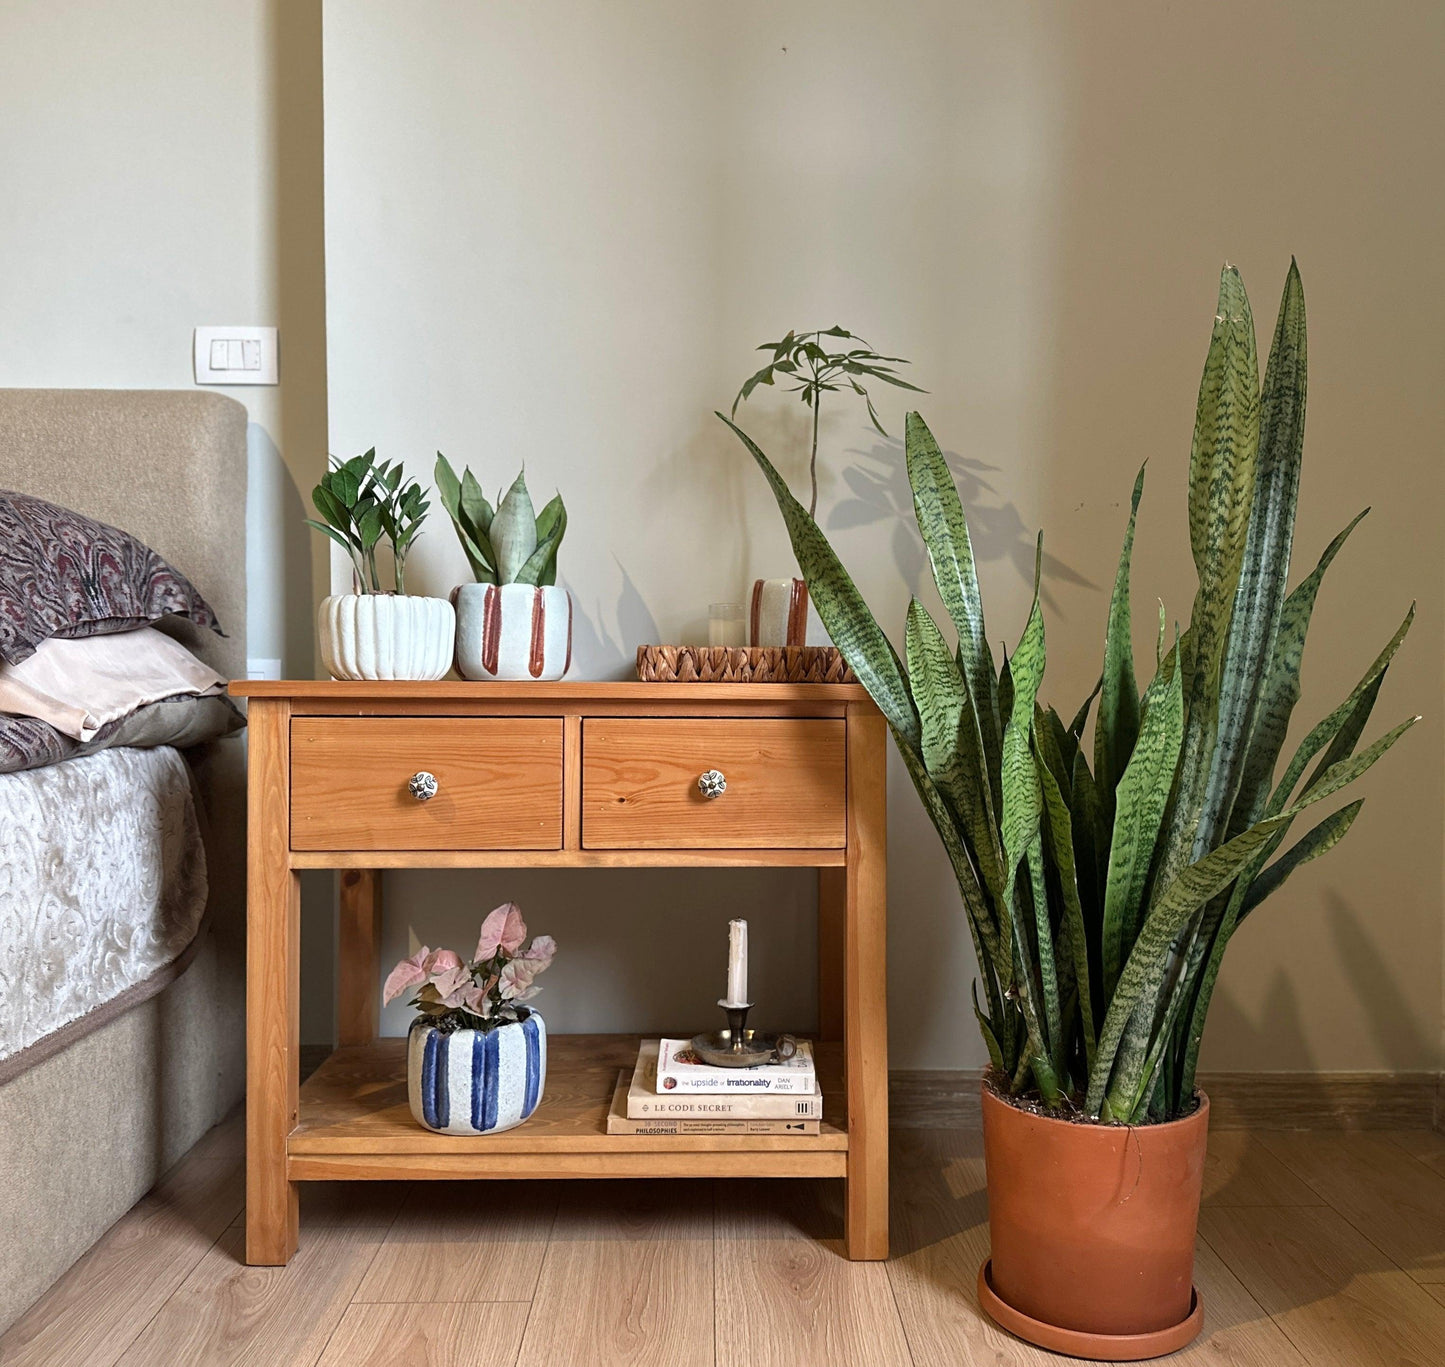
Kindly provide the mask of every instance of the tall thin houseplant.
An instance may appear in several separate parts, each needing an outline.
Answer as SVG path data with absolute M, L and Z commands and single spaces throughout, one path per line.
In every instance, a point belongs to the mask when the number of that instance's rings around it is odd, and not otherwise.
M 1330 542 L 1309 574 L 1287 589 L 1303 448 L 1307 367 L 1304 294 L 1292 261 L 1261 386 L 1252 314 L 1239 271 L 1226 266 L 1199 394 L 1190 460 L 1188 524 L 1198 582 L 1187 630 L 1160 628 L 1154 676 L 1140 694 L 1131 640 L 1130 559 L 1145 472 L 1137 477 L 1110 603 L 1100 683 L 1068 722 L 1038 698 L 1045 662 L 1045 633 L 1038 592 L 1014 653 L 996 665 L 988 640 L 966 515 L 939 446 L 917 412 L 906 417 L 906 459 L 915 512 L 956 646 L 915 598 L 909 605 L 901 659 L 822 533 L 757 444 L 721 414 L 753 456 L 774 491 L 814 602 L 832 638 L 886 717 L 910 776 L 950 858 L 980 965 L 984 996 L 973 1003 L 1000 1090 L 1096 1120 L 1134 1123 L 1177 1118 L 1192 1108 L 1200 1040 L 1223 955 L 1236 928 L 1300 866 L 1338 844 L 1358 815 L 1363 798 L 1341 806 L 1283 849 L 1296 820 L 1362 775 L 1418 718 L 1408 719 L 1359 748 L 1385 673 L 1413 618 L 1414 605 L 1347 698 L 1308 732 L 1280 770 L 1310 618 L 1322 578 L 1362 513 Z M 1092 754 L 1083 737 L 1096 698 Z

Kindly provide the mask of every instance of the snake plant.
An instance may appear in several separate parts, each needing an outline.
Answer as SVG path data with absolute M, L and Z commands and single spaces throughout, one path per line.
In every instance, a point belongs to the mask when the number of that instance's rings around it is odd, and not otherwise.
M 1319 583 L 1360 516 L 1330 542 L 1309 574 L 1287 590 L 1303 444 L 1306 391 L 1305 306 L 1299 273 L 1292 262 L 1261 387 L 1251 309 L 1238 270 L 1226 266 L 1200 390 L 1190 460 L 1188 525 L 1198 580 L 1188 629 L 1167 634 L 1161 612 L 1154 676 L 1140 694 L 1131 642 L 1130 559 L 1145 472 L 1136 479 L 1109 606 L 1101 681 L 1069 722 L 1038 698 L 1046 657 L 1036 562 L 1033 606 L 1013 654 L 997 665 L 990 650 L 965 512 L 940 448 L 917 412 L 906 416 L 905 450 L 914 509 L 957 648 L 915 597 L 909 604 L 901 659 L 818 527 L 756 444 L 720 413 L 751 453 L 773 489 L 813 599 L 831 636 L 888 721 L 906 767 L 952 863 L 981 970 L 985 1000 L 973 1002 L 1000 1089 L 1092 1120 L 1132 1123 L 1172 1119 L 1192 1109 L 1200 1038 L 1225 949 L 1238 926 L 1300 866 L 1338 844 L 1359 814 L 1362 798 L 1338 808 L 1280 853 L 1294 822 L 1364 773 L 1418 718 L 1409 719 L 1358 748 L 1387 669 L 1412 622 L 1414 606 L 1345 700 L 1309 731 L 1280 771 L 1286 734 L 1300 691 L 1301 656 Z M 1084 732 L 1096 700 L 1091 748 Z
M 557 552 L 566 529 L 567 515 L 559 493 L 536 515 L 521 471 L 505 495 L 499 494 L 495 512 L 469 468 L 458 478 L 446 457 L 438 451 L 435 473 L 436 487 L 478 584 L 504 584 L 555 585 Z

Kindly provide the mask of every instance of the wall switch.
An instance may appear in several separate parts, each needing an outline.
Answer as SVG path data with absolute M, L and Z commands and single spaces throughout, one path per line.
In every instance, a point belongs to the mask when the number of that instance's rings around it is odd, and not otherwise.
M 278 333 L 275 327 L 233 325 L 229 326 L 202 326 L 195 329 L 193 351 L 196 383 L 200 384 L 223 385 L 274 385 L 278 383 Z

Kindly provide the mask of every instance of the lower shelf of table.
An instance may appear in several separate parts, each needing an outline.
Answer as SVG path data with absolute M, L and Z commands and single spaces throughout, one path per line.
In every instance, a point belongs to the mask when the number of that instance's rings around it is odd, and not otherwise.
M 405 1091 L 405 1040 L 389 1038 L 336 1050 L 301 1087 L 298 1122 L 288 1139 L 288 1176 L 293 1180 L 750 1176 L 755 1177 L 846 1176 L 848 1143 L 839 1046 L 823 1044 L 816 1047 L 825 1114 L 818 1136 L 643 1136 L 607 1134 L 606 1119 L 619 1069 L 632 1069 L 640 1040 L 635 1036 L 562 1035 L 549 1038 L 547 1079 L 543 1099 L 531 1119 L 516 1129 L 490 1136 L 450 1136 L 431 1133 L 412 1120 Z

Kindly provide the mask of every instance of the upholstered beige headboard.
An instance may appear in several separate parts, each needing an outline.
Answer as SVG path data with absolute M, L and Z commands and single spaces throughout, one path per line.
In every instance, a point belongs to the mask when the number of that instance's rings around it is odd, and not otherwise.
M 186 635 L 187 642 L 227 677 L 245 677 L 245 543 L 247 412 L 239 402 L 212 392 L 168 391 L 0 389 L 0 486 L 43 497 L 123 529 L 157 550 L 196 585 L 218 614 L 227 638 L 197 631 Z

